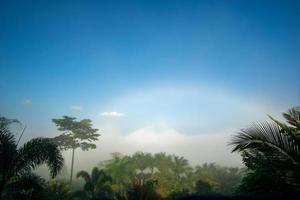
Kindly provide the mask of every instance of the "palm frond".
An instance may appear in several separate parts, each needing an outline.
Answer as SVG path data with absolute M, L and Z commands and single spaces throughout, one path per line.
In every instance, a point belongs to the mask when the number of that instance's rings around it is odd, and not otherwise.
M 0 169 L 0 175 L 7 176 L 8 176 L 8 173 L 12 167 L 13 161 L 17 154 L 17 147 L 15 139 L 13 135 L 9 130 L 5 128 L 1 128 L 0 131 L 0 162 L 1 160 Z
M 270 122 L 266 122 L 262 123 L 258 123 L 247 129 L 242 130 L 236 135 L 235 135 L 230 144 L 234 146 L 232 152 L 236 151 L 240 152 L 246 150 L 252 150 L 264 153 L 266 157 L 267 156 L 274 160 L 286 161 L 290 161 L 294 164 L 299 164 L 300 153 L 298 144 L 286 134 L 282 133 L 280 127 L 276 123 Z
M 104 170 L 99 170 L 98 173 L 98 178 L 97 180 L 98 184 L 102 184 L 106 182 L 112 182 L 112 177 L 110 175 L 106 174 Z
M 92 170 L 91 175 L 91 180 L 93 184 L 95 184 L 99 178 L 100 174 L 100 170 L 96 167 L 95 166 Z
M 80 171 L 78 172 L 76 177 L 78 178 L 81 177 L 86 181 L 84 182 L 91 182 L 91 178 L 89 174 L 88 173 L 88 172 L 81 170 L 83 171 Z
M 290 109 L 287 112 L 283 113 L 283 117 L 287 120 L 288 123 L 297 128 L 298 128 L 299 131 L 300 127 L 300 107 L 294 107 Z
M 32 173 L 25 173 L 23 174 L 15 177 L 10 180 L 5 189 L 5 193 L 4 196 L 8 198 L 11 197 L 14 199 L 40 199 L 41 197 L 41 192 L 45 186 L 45 180 L 40 177 Z
M 50 139 L 46 138 L 35 138 L 24 144 L 18 151 L 18 157 L 16 161 L 16 166 L 17 170 L 15 170 L 21 173 L 25 171 L 28 171 L 28 169 L 34 169 L 38 166 L 42 164 L 46 164 L 48 167 L 50 171 L 51 176 L 53 177 L 57 175 L 61 169 L 62 169 L 64 160 L 60 151 L 57 146 Z
M 285 123 L 283 123 L 277 120 L 271 116 L 268 115 L 269 118 L 280 127 L 281 131 L 281 133 L 286 134 L 294 140 L 299 144 L 300 144 L 300 133 L 297 127 L 290 126 Z
M 1 150 L 5 150 L 5 148 L 7 148 L 16 149 L 16 142 L 14 136 L 9 130 L 9 129 L 5 127 L 1 127 L 0 130 L 0 148 L 4 148 Z
M 5 129 L 9 129 L 9 126 L 14 123 L 22 124 L 17 120 L 15 119 L 9 119 L 5 117 L 0 117 L 0 128 L 1 130 Z
M 42 189 L 45 185 L 45 180 L 39 176 L 35 175 L 37 174 L 29 173 L 25 173 L 20 176 L 16 176 L 13 178 L 11 180 L 7 186 L 15 190 L 24 190 L 28 189 L 33 188 L 37 190 L 42 190 Z

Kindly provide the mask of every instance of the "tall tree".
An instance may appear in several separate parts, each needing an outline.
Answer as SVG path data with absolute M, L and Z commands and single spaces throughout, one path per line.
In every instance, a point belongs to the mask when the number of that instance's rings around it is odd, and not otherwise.
M 17 199 L 21 199 L 28 198 L 33 199 L 36 192 L 41 190 L 43 181 L 40 177 L 39 177 L 31 172 L 42 164 L 46 164 L 50 170 L 51 176 L 54 177 L 61 169 L 63 165 L 63 158 L 59 149 L 53 141 L 47 138 L 36 138 L 29 141 L 24 144 L 19 148 L 13 134 L 10 130 L 10 125 L 17 120 L 10 120 L 4 117 L 0 117 L 0 186 L 0 199 L 3 198 L 7 199 L 12 196 Z
M 269 189 L 266 191 L 289 192 L 294 190 L 299 191 L 300 185 L 300 107 L 295 107 L 282 114 L 286 120 L 287 124 L 278 121 L 271 117 L 271 122 L 258 123 L 247 129 L 241 131 L 236 135 L 234 137 L 231 143 L 234 147 L 233 150 L 242 153 L 242 157 L 245 165 L 251 170 L 243 181 L 244 186 L 247 185 L 250 187 L 242 187 L 242 188 L 253 191 L 251 187 L 261 183 L 264 180 L 273 180 L 271 184 L 264 185 Z M 264 177 L 263 180 L 259 177 Z M 258 191 L 257 188 L 253 190 Z M 250 184 L 251 181 L 254 184 Z
M 76 121 L 76 118 L 73 117 L 63 116 L 63 118 L 57 119 L 52 119 L 52 120 L 58 128 L 58 130 L 63 132 L 62 134 L 54 138 L 54 140 L 62 150 L 66 150 L 71 149 L 72 151 L 71 172 L 70 179 L 70 183 L 72 183 L 73 176 L 74 160 L 75 149 L 80 148 L 84 151 L 86 151 L 90 149 L 94 149 L 97 147 L 96 146 L 93 142 L 97 140 L 100 135 L 98 133 L 97 135 L 98 129 L 92 128 L 92 121 L 88 119 L 84 119 L 80 121 Z

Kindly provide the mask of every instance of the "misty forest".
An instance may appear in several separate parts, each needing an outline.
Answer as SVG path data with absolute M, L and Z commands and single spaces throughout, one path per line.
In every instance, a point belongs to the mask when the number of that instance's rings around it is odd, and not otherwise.
M 265 200 L 300 199 L 300 0 L 0 0 L 0 200 L 239 200 Z
M 81 170 L 74 174 L 73 165 L 76 158 L 76 151 L 88 151 L 97 147 L 93 142 L 101 138 L 98 130 L 93 128 L 91 120 L 87 119 L 79 120 L 75 118 L 66 116 L 52 120 L 62 134 L 52 138 L 34 138 L 20 145 L 20 141 L 23 133 L 17 139 L 10 128 L 20 122 L 15 119 L 0 118 L 0 157 L 1 161 L 0 182 L 1 199 L 47 199 L 51 200 L 60 199 L 112 199 L 129 200 L 134 199 L 147 200 L 196 198 L 206 196 L 220 197 L 246 195 L 277 195 L 296 194 L 300 190 L 300 107 L 295 107 L 282 114 L 286 122 L 279 121 L 270 116 L 270 121 L 260 122 L 233 135 L 232 139 L 229 143 L 233 152 L 240 152 L 245 167 L 241 168 L 221 166 L 215 163 L 205 163 L 201 165 L 191 166 L 186 158 L 180 156 L 167 154 L 163 152 L 154 154 L 145 152 L 137 152 L 131 155 L 125 155 L 117 152 L 111 154 L 111 159 L 102 161 L 90 171 Z M 49 172 L 49 177 L 46 181 L 34 172 L 40 165 L 47 165 Z M 65 167 L 62 152 L 66 150 L 72 150 L 71 169 Z

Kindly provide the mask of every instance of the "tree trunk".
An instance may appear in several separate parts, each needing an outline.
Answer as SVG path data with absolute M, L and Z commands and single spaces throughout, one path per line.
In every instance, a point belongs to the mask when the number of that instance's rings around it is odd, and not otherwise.
M 73 178 L 73 174 L 74 160 L 74 156 L 75 148 L 73 148 L 72 151 L 72 156 L 71 169 L 70 182 L 71 185 L 72 183 Z

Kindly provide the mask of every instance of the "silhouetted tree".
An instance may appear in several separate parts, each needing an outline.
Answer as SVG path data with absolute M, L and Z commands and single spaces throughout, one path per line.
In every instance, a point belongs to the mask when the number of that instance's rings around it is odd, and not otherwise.
M 52 177 L 56 176 L 63 166 L 63 158 L 58 147 L 51 139 L 45 138 L 34 138 L 24 144 L 19 148 L 13 134 L 10 130 L 10 125 L 16 122 L 16 120 L 10 120 L 1 116 L 0 121 L 0 191 L 0 198 L 8 199 L 12 197 L 16 199 L 23 199 L 27 198 L 32 199 L 37 198 L 35 195 L 41 191 L 44 183 L 43 179 L 32 173 L 32 171 L 42 164 L 46 164 L 50 171 Z
M 70 183 L 72 183 L 73 175 L 74 159 L 75 149 L 80 148 L 84 151 L 86 151 L 90 149 L 95 149 L 96 145 L 91 142 L 98 140 L 99 134 L 97 134 L 98 129 L 96 129 L 92 128 L 92 124 L 90 119 L 84 119 L 80 121 L 76 121 L 76 118 L 66 116 L 62 116 L 64 117 L 60 119 L 52 119 L 52 120 L 58 128 L 58 130 L 63 132 L 62 134 L 54 138 L 54 140 L 58 145 L 61 149 L 66 150 L 71 149 L 72 151 L 71 173 L 70 178 Z
M 273 191 L 286 193 L 287 192 L 299 190 L 300 186 L 300 107 L 296 107 L 289 110 L 285 113 L 283 113 L 283 117 L 287 120 L 288 124 L 280 122 L 271 117 L 271 122 L 258 123 L 247 129 L 240 131 L 233 139 L 231 143 L 234 146 L 233 151 L 242 152 L 243 161 L 250 171 L 243 180 L 243 186 L 239 187 L 246 191 L 259 191 L 256 184 L 261 184 L 260 180 L 264 182 L 267 180 L 271 180 L 272 184 L 266 184 L 263 190 L 267 192 Z

